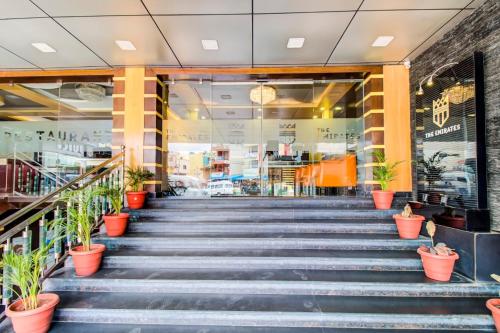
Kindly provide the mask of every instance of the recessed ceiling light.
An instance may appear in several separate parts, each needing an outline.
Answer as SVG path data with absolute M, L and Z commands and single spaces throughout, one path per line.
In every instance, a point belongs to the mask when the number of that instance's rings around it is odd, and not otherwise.
M 262 112 L 262 108 L 258 108 L 258 111 L 261 112 Z
M 319 116 L 315 115 L 314 114 L 313 119 L 317 119 L 318 117 Z
M 305 40 L 305 38 L 299 38 L 293 37 L 288 39 L 287 48 L 302 48 Z
M 205 120 L 207 118 L 204 116 L 202 116 L 201 119 Z
M 204 50 L 218 50 L 219 48 L 217 40 L 202 40 L 202 46 Z
M 195 108 L 194 111 L 197 112 L 199 111 L 199 108 Z
M 220 97 L 225 100 L 232 99 L 232 96 L 228 94 L 222 94 Z
M 372 46 L 375 47 L 385 47 L 389 45 L 392 41 L 394 38 L 394 36 L 380 36 L 373 42 Z
M 333 109 L 337 111 L 343 110 L 342 109 L 342 107 L 341 106 L 337 106 Z
M 325 110 L 325 107 L 321 107 L 320 110 L 323 111 Z
M 54 53 L 57 51 L 46 43 L 32 43 L 32 46 L 39 50 L 40 51 L 44 53 Z
M 127 51 L 135 51 L 136 49 L 136 48 L 132 42 L 127 40 L 115 40 L 115 42 L 118 46 L 121 49 Z

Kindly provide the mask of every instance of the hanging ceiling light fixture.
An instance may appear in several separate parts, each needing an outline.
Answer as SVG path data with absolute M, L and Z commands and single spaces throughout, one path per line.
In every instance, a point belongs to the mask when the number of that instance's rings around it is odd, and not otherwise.
M 419 87 L 416 93 L 418 95 L 423 95 L 424 93 L 422 86 L 424 82 L 424 81 L 428 80 L 427 81 L 426 83 L 427 87 L 431 87 L 435 84 L 434 83 L 433 79 L 441 69 L 458 64 L 458 62 L 450 62 L 440 67 L 435 70 L 429 75 L 425 76 L 419 83 Z
M 276 89 L 270 86 L 261 85 L 250 90 L 250 100 L 253 102 L 257 104 L 267 104 L 275 100 L 276 98 Z

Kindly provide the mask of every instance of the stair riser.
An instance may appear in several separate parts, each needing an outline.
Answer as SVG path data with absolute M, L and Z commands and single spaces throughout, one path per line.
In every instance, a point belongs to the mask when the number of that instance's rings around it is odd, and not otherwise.
M 261 327 L 305 327 L 341 328 L 392 329 L 425 329 L 433 331 L 439 329 L 493 329 L 493 323 L 491 317 L 486 315 L 452 315 L 448 316 L 432 315 L 359 314 L 341 313 L 319 313 L 232 311 L 190 311 L 146 310 L 108 309 L 101 311 L 94 309 L 57 308 L 55 315 L 55 321 L 133 324 L 145 323 L 160 325 L 215 325 L 240 327 L 244 326 Z
M 139 218 L 151 220 L 167 221 L 230 221 L 232 222 L 245 221 L 282 220 L 294 220 L 337 219 L 370 219 L 374 220 L 383 219 L 390 219 L 395 214 L 400 212 L 393 210 L 370 210 L 366 211 L 354 210 L 303 210 L 289 209 L 287 210 L 279 210 L 227 211 L 208 210 L 200 211 L 195 210 L 191 211 L 146 210 L 134 212 Z
M 128 232 L 175 233 L 228 233 L 226 234 L 236 233 L 330 233 L 398 233 L 395 224 L 355 223 L 292 223 L 286 224 L 264 223 L 257 224 L 253 223 L 232 223 L 220 224 L 200 223 L 196 224 L 180 223 L 142 222 L 130 222 L 128 228 Z
M 150 250 L 169 249 L 247 249 L 257 250 L 278 249 L 312 249 L 335 250 L 415 250 L 422 244 L 430 245 L 430 240 L 378 240 L 356 239 L 284 239 L 280 238 L 258 239 L 213 239 L 199 238 L 193 239 L 171 238 L 149 238 L 135 237 L 133 238 L 104 238 L 96 239 L 95 242 L 105 244 L 107 248 L 112 249 L 126 248 Z
M 168 269 L 237 269 L 243 267 L 247 269 L 289 269 L 332 270 L 365 270 L 388 271 L 418 271 L 422 269 L 421 263 L 419 259 L 367 259 L 345 258 L 300 258 L 282 257 L 274 258 L 234 257 L 163 257 L 107 256 L 103 258 L 102 267 L 105 268 Z M 67 264 L 72 267 L 72 260 L 68 260 Z
M 398 283 L 335 282 L 307 281 L 298 282 L 292 281 L 235 281 L 223 280 L 219 281 L 181 280 L 154 280 L 88 279 L 74 278 L 72 279 L 49 279 L 44 281 L 44 291 L 70 291 L 93 292 L 123 292 L 156 293 L 208 294 L 273 295 L 312 295 L 335 296 L 378 297 L 496 297 L 500 288 L 493 286 L 476 286 L 469 284 L 452 283 L 448 284 Z

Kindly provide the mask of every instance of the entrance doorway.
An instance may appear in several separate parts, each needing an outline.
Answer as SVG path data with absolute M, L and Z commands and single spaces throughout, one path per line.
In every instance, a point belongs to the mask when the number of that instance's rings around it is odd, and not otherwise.
M 168 181 L 178 195 L 188 198 L 236 196 L 307 197 L 314 196 L 357 195 L 363 192 L 364 136 L 363 103 L 364 92 L 361 79 L 310 80 L 306 79 L 280 80 L 213 81 L 201 78 L 174 78 L 166 82 L 168 93 L 167 125 L 168 167 Z

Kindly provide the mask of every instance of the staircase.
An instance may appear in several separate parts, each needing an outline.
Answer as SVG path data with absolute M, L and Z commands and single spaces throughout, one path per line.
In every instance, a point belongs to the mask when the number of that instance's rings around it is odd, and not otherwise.
M 339 198 L 317 199 L 237 199 L 223 198 L 208 200 L 157 199 L 150 201 L 148 209 L 134 211 L 128 232 L 124 237 L 111 238 L 102 233 L 94 239 L 108 248 L 100 271 L 90 278 L 78 278 L 74 276 L 71 259 L 67 260 L 67 266 L 45 281 L 44 290 L 56 292 L 61 296 L 61 302 L 56 312 L 52 332 L 87 332 L 256 333 L 272 333 L 451 332 L 494 332 L 493 323 L 485 304 L 486 299 L 499 294 L 500 286 L 475 283 L 455 273 L 450 283 L 438 283 L 425 278 L 416 249 L 421 244 L 430 244 L 428 239 L 400 240 L 391 215 L 400 210 L 376 211 L 370 199 Z

